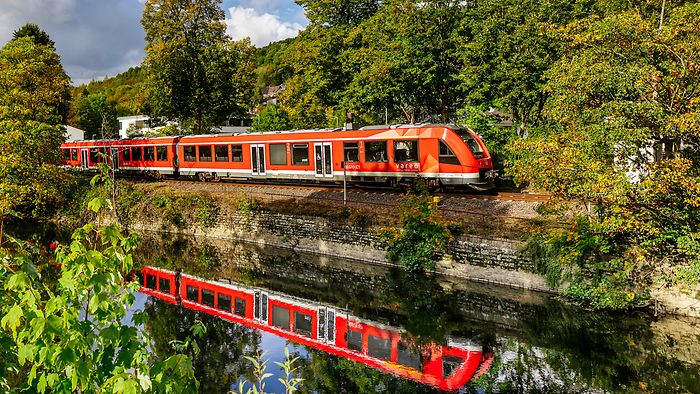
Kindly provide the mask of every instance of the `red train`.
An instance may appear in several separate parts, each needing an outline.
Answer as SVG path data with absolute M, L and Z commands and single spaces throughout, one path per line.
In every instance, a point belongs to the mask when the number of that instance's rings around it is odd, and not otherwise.
M 454 126 L 436 125 L 406 125 L 402 126 L 372 126 L 354 130 L 311 130 L 223 135 L 208 135 L 66 142 L 62 146 L 65 166 L 92 170 L 101 160 L 100 152 L 105 153 L 120 172 L 141 173 L 158 177 L 183 175 L 196 177 L 201 180 L 239 179 L 254 180 L 259 179 L 325 182 L 376 183 L 394 186 L 408 182 L 420 175 L 434 186 L 469 187 L 481 189 L 489 187 L 496 176 L 489 152 L 480 137 L 472 131 Z
M 358 362 L 376 369 L 446 390 L 455 390 L 462 387 L 472 378 L 484 373 L 490 366 L 493 356 L 484 356 L 481 347 L 465 341 L 450 340 L 447 345 L 434 345 L 426 352 L 417 352 L 406 341 L 399 329 L 361 319 L 327 305 L 261 289 L 242 285 L 203 280 L 191 276 L 153 267 L 146 267 L 136 274 L 142 292 L 168 302 L 204 312 L 226 320 L 271 333 L 297 343 Z

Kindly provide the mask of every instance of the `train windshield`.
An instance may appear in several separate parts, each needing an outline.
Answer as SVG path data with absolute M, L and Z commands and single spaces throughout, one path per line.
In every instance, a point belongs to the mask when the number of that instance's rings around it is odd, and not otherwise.
M 485 153 L 481 146 L 471 133 L 464 129 L 459 129 L 455 131 L 459 135 L 469 148 L 473 154 L 476 159 L 485 158 Z

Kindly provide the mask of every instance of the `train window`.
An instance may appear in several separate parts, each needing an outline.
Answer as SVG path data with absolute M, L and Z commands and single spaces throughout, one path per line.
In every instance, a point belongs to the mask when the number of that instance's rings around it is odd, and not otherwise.
M 270 161 L 270 165 L 287 165 L 286 144 L 269 144 Z
M 286 330 L 290 330 L 290 314 L 289 309 L 274 305 L 272 312 L 272 325 Z
M 95 148 L 93 148 L 89 150 L 89 159 L 90 163 L 97 163 L 98 161 L 98 150 Z
M 208 306 L 213 307 L 214 307 L 214 292 L 210 290 L 206 289 L 202 289 L 202 298 L 201 303 Z
M 142 159 L 142 151 L 141 147 L 133 147 L 132 149 L 131 147 L 131 152 L 132 160 L 135 161 L 141 161 Z
M 391 340 L 382 338 L 371 335 L 369 335 L 368 340 L 368 349 L 367 353 L 371 356 L 386 361 L 390 361 L 391 357 Z
M 157 161 L 167 161 L 168 159 L 167 151 L 167 147 L 165 146 L 158 146 L 156 149 L 157 157 Z
M 442 356 L 443 372 L 443 377 L 447 377 L 451 375 L 465 360 L 462 358 L 455 356 Z
M 170 280 L 166 278 L 159 278 L 159 290 L 164 293 L 170 293 Z
M 457 157 L 450 148 L 445 142 L 440 140 L 439 143 L 439 162 L 446 164 L 455 164 L 459 165 L 460 163 Z
M 65 161 L 69 161 L 71 156 L 71 153 L 69 149 L 62 149 L 63 157 L 63 158 Z
M 77 161 L 78 159 L 78 150 L 76 149 L 71 149 L 71 158 L 73 161 Z
M 472 134 L 465 130 L 458 130 L 458 134 L 466 144 L 476 159 L 479 159 L 485 157 L 485 153 L 480 145 L 473 136 Z
M 243 150 L 241 145 L 231 145 L 231 149 L 232 159 L 233 162 L 242 162 L 243 160 Z
M 346 162 L 359 162 L 359 144 L 356 142 L 344 142 L 344 158 Z
M 212 160 L 212 146 L 210 145 L 201 145 L 203 146 L 198 146 L 198 160 L 201 162 L 211 162 Z
M 297 311 L 294 315 L 294 332 L 308 337 L 312 336 L 312 315 L 302 313 Z
M 191 286 L 187 285 L 189 286 L 186 286 L 186 296 L 187 300 L 198 302 L 199 300 L 199 290 L 197 287 Z
M 365 142 L 365 162 L 387 162 L 387 145 L 386 141 L 372 141 L 370 142 Z
M 329 310 L 327 314 L 327 340 L 331 342 L 335 341 L 335 312 L 330 310 Z
M 309 165 L 309 149 L 308 144 L 292 144 L 292 163 L 295 165 Z
M 353 350 L 360 352 L 362 351 L 363 338 L 363 334 L 361 331 L 357 331 L 350 329 L 347 332 L 347 345 L 348 349 Z
M 146 287 L 150 289 L 156 289 L 157 278 L 154 275 L 148 274 L 146 276 Z
M 245 316 L 246 312 L 246 302 L 245 300 L 240 298 L 236 298 L 235 301 L 235 309 L 234 313 L 241 316 Z
M 228 162 L 229 160 L 229 151 L 228 153 L 229 148 L 228 145 L 217 145 L 214 147 L 215 153 L 215 161 L 220 162 Z
M 415 162 L 419 161 L 418 148 L 418 140 L 399 140 L 394 142 L 394 162 Z
M 397 362 L 402 365 L 419 370 L 423 369 L 422 368 L 422 364 L 421 355 L 402 342 L 399 342 L 398 347 L 398 353 Z
M 219 293 L 217 299 L 218 297 L 217 309 L 229 312 L 231 311 L 231 304 L 232 298 L 233 297 L 222 294 Z
M 145 147 L 144 150 L 144 161 L 154 161 L 155 157 L 155 148 L 153 147 Z
M 131 154 L 130 156 L 131 150 L 128 148 L 126 148 L 122 150 L 122 155 L 123 161 L 131 161 Z
M 184 161 L 192 162 L 196 161 L 196 147 L 194 146 L 185 146 L 183 147 L 184 157 Z

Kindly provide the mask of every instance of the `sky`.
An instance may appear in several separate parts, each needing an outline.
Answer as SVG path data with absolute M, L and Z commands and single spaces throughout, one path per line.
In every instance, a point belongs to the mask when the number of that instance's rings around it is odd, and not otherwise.
M 140 64 L 145 54 L 144 32 L 140 22 L 145 0 L 0 0 L 0 47 L 12 38 L 12 33 L 28 22 L 35 23 L 51 37 L 62 60 L 62 64 L 75 85 L 116 75 Z M 294 36 L 308 24 L 303 9 L 291 0 L 222 0 L 221 7 L 226 13 L 227 33 L 236 40 L 249 36 L 255 46 L 261 47 L 271 42 Z

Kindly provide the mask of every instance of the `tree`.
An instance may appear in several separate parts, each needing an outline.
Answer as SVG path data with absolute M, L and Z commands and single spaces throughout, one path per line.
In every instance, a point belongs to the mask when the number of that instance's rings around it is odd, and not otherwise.
M 335 26 L 349 24 L 357 24 L 371 17 L 380 8 L 380 1 L 376 0 L 296 0 L 295 2 L 305 9 L 307 17 L 313 25 L 326 25 Z
M 697 185 L 700 180 L 698 148 L 700 141 L 700 39 L 700 4 L 685 4 L 674 7 L 670 5 L 665 11 L 632 9 L 613 13 L 605 17 L 590 17 L 560 28 L 547 27 L 568 46 L 566 54 L 547 71 L 545 91 L 552 96 L 545 108 L 546 115 L 560 125 L 530 139 L 517 142 L 512 149 L 517 158 L 511 165 L 511 172 L 517 180 L 551 192 L 555 201 L 582 201 L 586 215 L 574 217 L 570 230 L 554 229 L 548 233 L 550 252 L 554 252 L 554 270 L 577 273 L 569 292 L 576 297 L 599 307 L 622 308 L 642 303 L 654 275 L 663 275 L 667 280 L 696 284 L 700 281 L 700 189 Z M 631 169 L 639 172 L 639 182 L 629 182 L 626 172 Z
M 149 89 L 154 115 L 180 120 L 182 124 L 191 123 L 193 132 L 198 133 L 229 118 L 243 115 L 254 94 L 254 58 L 249 42 L 233 43 L 225 34 L 224 12 L 219 7 L 220 0 L 210 0 L 193 2 L 188 0 L 148 0 L 141 21 L 146 32 L 146 57 L 144 61 L 148 76 Z
M 253 120 L 251 130 L 256 132 L 271 131 L 290 130 L 291 126 L 288 114 L 285 109 L 269 103 Z
M 32 23 L 28 23 L 13 33 L 13 39 L 16 40 L 22 37 L 30 37 L 34 44 L 47 46 L 54 49 L 55 43 L 50 39 L 49 35 L 38 27 L 38 25 Z
M 87 132 L 86 139 L 103 138 L 111 138 L 115 136 L 118 131 L 118 123 L 114 104 L 109 102 L 104 94 L 98 93 L 94 94 L 90 94 L 82 98 L 79 103 L 76 111 L 78 127 Z
M 67 116 L 69 96 L 69 79 L 61 66 L 60 59 L 51 46 L 35 44 L 31 37 L 25 36 L 9 41 L 0 51 L 0 149 L 3 153 L 0 157 L 0 214 L 3 219 L 11 212 L 37 216 L 45 212 L 47 207 L 63 198 L 61 187 L 63 174 L 54 166 L 61 161 L 59 146 L 65 138 L 63 126 Z

